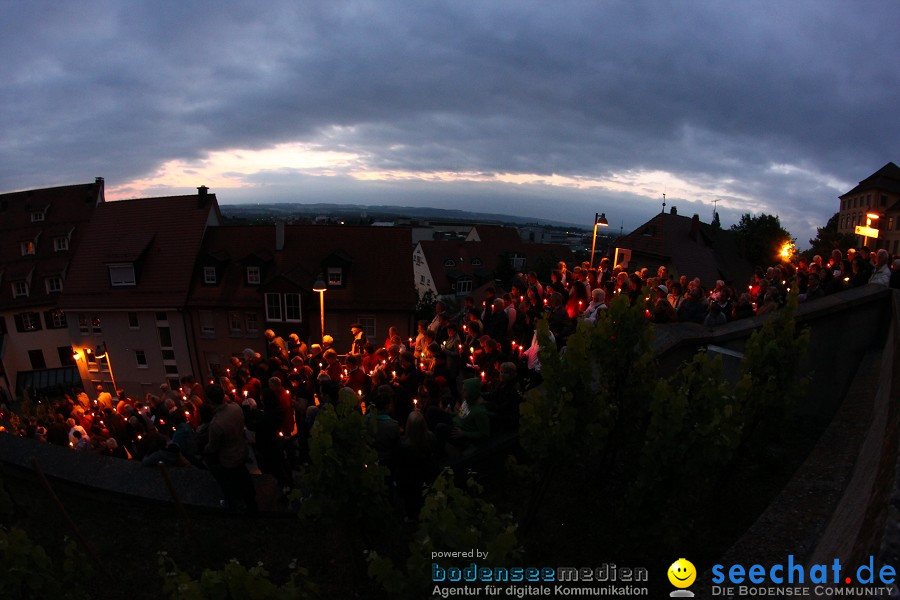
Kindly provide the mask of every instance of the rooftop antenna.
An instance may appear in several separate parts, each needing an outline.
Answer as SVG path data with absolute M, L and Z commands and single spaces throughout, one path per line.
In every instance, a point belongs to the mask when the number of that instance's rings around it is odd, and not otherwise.
M 717 211 L 717 204 L 720 200 L 718 199 L 716 199 L 712 201 L 714 205 L 713 218 L 714 221 Z
M 661 214 L 664 213 L 665 213 L 666 201 L 666 194 L 664 191 L 663 196 L 663 198 Z

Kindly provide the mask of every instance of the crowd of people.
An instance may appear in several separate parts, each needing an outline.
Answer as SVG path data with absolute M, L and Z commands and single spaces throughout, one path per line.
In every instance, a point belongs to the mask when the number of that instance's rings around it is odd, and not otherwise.
M 158 393 L 135 400 L 119 389 L 116 398 L 99 386 L 93 398 L 79 388 L 57 400 L 44 418 L 32 417 L 15 424 L 20 434 L 81 451 L 140 461 L 151 467 L 160 463 L 209 469 L 221 484 L 226 507 L 253 512 L 257 509 L 250 471 L 270 474 L 286 489 L 294 486 L 294 473 L 307 458 L 309 435 L 322 406 L 350 400 L 373 422 L 374 446 L 380 462 L 390 470 L 394 488 L 407 513 L 414 514 L 421 504 L 421 486 L 435 476 L 441 463 L 467 454 L 503 431 L 516 431 L 523 392 L 541 382 L 536 321 L 547 318 L 553 343 L 562 348 L 580 321 L 596 322 L 615 296 L 626 296 L 630 305 L 643 305 L 647 318 L 654 323 L 690 322 L 711 326 L 776 311 L 795 288 L 802 303 L 868 282 L 900 289 L 900 258 L 893 261 L 884 249 L 872 254 L 865 249 L 844 254 L 836 249 L 826 261 L 818 255 L 810 261 L 786 262 L 757 270 L 745 289 L 717 281 L 707 288 L 696 278 L 671 276 L 666 266 L 631 272 L 603 258 L 596 270 L 586 263 L 570 269 L 562 262 L 543 283 L 534 272 L 519 275 L 504 292 L 488 286 L 481 304 L 467 296 L 452 313 L 443 302 L 436 302 L 433 319 L 420 321 L 415 332 L 405 338 L 392 326 L 384 340 L 368 340 L 362 325 L 353 324 L 346 354 L 339 354 L 330 335 L 318 343 L 306 344 L 294 333 L 284 338 L 269 330 L 265 332 L 266 347 L 259 352 L 249 348 L 232 357 L 223 372 L 212 374 L 207 386 L 186 375 L 177 390 L 161 385 Z M 7 431 L 13 426 L 7 406 L 0 416 Z

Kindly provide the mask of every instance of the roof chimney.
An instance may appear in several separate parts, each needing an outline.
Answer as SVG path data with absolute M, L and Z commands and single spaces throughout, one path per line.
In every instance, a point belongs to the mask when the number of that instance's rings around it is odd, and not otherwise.
M 202 208 L 206 204 L 208 196 L 208 187 L 204 185 L 197 188 L 198 192 L 198 205 Z
M 673 215 L 677 215 L 677 207 L 675 206 L 671 206 L 670 210 L 670 214 Z
M 275 249 L 279 251 L 283 250 L 285 241 L 285 221 L 277 221 L 275 224 Z
M 692 240 L 697 241 L 699 237 L 700 223 L 699 216 L 698 214 L 694 214 L 691 221 L 691 225 L 690 236 Z

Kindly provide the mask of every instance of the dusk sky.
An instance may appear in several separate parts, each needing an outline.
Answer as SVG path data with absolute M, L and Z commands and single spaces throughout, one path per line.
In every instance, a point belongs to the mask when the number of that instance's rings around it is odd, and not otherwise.
M 900 1 L 744 1 L 436 2 L 267 2 L 117 1 L 54 2 L 1 0 L 0 192 L 89 182 L 105 176 L 108 199 L 192 193 L 207 184 L 223 204 L 288 201 L 431 206 L 545 218 L 591 226 L 594 212 L 605 212 L 614 228 L 632 229 L 660 210 L 663 192 L 680 213 L 711 220 L 714 199 L 726 228 L 746 212 L 778 214 L 801 248 L 839 207 L 837 197 L 886 163 L 900 160 L 900 35 Z

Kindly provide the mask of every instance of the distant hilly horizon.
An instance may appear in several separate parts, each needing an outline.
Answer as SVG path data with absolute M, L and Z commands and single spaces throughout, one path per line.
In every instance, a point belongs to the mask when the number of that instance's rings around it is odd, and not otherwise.
M 385 218 L 417 218 L 430 220 L 467 221 L 486 223 L 502 223 L 522 225 L 530 224 L 570 229 L 586 230 L 585 226 L 567 222 L 550 220 L 533 217 L 523 217 L 498 213 L 471 212 L 462 210 L 425 207 L 320 203 L 259 203 L 245 204 L 220 204 L 220 208 L 225 216 L 242 217 L 251 215 L 275 217 L 282 216 L 316 217 L 320 215 L 333 216 L 352 216 L 358 219 L 364 212 L 366 217 L 378 220 Z

